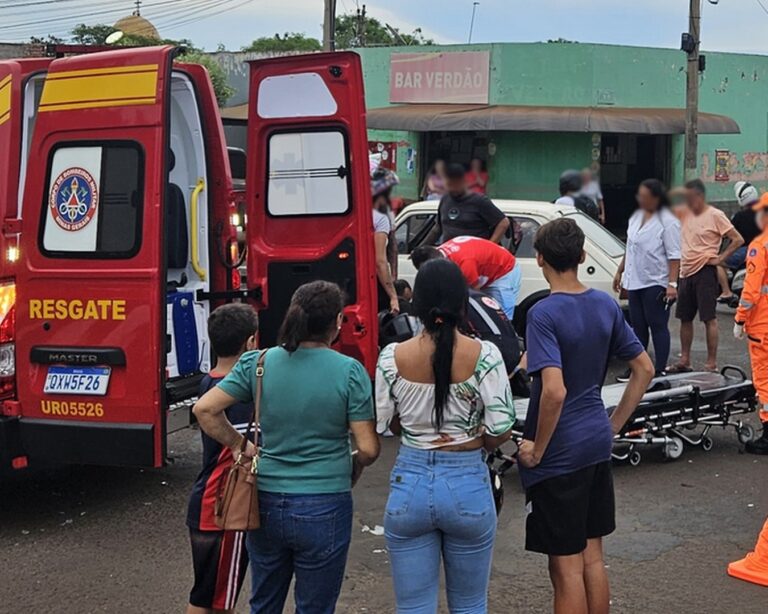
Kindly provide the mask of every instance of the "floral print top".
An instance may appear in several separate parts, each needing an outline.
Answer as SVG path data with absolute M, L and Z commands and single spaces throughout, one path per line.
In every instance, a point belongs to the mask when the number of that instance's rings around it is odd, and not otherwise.
M 399 416 L 402 431 L 401 440 L 404 445 L 421 449 L 432 449 L 469 442 L 485 434 L 499 436 L 513 427 L 515 414 L 511 390 L 500 351 L 494 344 L 488 341 L 481 341 L 481 350 L 473 375 L 463 382 L 451 384 L 449 396 L 444 411 L 443 426 L 438 433 L 433 423 L 434 409 L 434 384 L 413 382 L 403 378 L 398 372 L 395 360 L 396 343 L 385 347 L 379 357 L 375 381 L 376 395 L 377 429 L 380 434 L 386 431 L 395 415 Z

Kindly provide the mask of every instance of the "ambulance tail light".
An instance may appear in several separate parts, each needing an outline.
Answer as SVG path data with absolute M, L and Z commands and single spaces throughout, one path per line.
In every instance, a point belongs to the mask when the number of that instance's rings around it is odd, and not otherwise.
M 15 284 L 0 285 L 0 399 L 5 399 L 15 396 L 16 389 L 15 382 L 15 314 L 16 310 L 15 301 Z

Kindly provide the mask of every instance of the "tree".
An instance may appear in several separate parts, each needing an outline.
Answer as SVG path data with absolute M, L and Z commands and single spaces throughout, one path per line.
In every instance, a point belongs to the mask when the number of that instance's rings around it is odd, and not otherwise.
M 300 52 L 312 52 L 321 50 L 322 46 L 319 40 L 311 37 L 307 37 L 304 33 L 286 32 L 282 36 L 277 33 L 272 37 L 261 37 L 255 40 L 249 45 L 241 49 L 246 52 L 273 53 Z
M 73 42 L 78 44 L 89 45 L 103 45 L 108 36 L 115 31 L 114 27 L 103 24 L 99 24 L 91 26 L 81 23 L 74 27 L 71 32 Z
M 374 18 L 366 16 L 360 16 L 355 13 L 348 13 L 337 17 L 335 31 L 336 47 L 341 49 L 365 46 L 430 45 L 434 44 L 433 40 L 424 38 L 421 28 L 416 28 L 410 33 L 405 33 Z
M 218 106 L 223 106 L 227 100 L 236 92 L 228 83 L 226 74 L 223 68 L 209 55 L 198 49 L 187 48 L 177 59 L 182 62 L 199 64 L 205 67 L 209 74 L 217 100 Z

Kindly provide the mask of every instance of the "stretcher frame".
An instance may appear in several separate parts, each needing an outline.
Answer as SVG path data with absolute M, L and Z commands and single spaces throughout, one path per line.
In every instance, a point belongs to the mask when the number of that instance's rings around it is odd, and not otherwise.
M 756 438 L 754 426 L 743 421 L 741 417 L 756 411 L 758 405 L 754 386 L 744 371 L 737 366 L 727 365 L 719 373 L 729 381 L 726 385 L 716 388 L 703 389 L 699 386 L 688 384 L 673 388 L 653 390 L 655 380 L 630 418 L 615 437 L 612 458 L 619 461 L 628 461 L 630 465 L 637 466 L 642 460 L 641 447 L 661 444 L 665 458 L 672 460 L 679 458 L 684 452 L 685 445 L 700 447 L 705 451 L 711 450 L 714 444 L 709 432 L 714 427 L 733 428 L 740 442 L 744 444 Z M 489 455 L 488 461 L 501 476 L 516 464 L 517 447 L 522 440 L 524 422 L 519 420 L 514 425 L 511 439 L 516 446 L 512 454 L 499 449 Z M 685 374 L 693 379 L 697 373 Z

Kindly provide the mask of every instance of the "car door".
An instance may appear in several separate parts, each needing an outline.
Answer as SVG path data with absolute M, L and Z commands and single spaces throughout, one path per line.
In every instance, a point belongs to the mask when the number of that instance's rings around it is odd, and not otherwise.
M 30 455 L 38 459 L 80 463 L 159 466 L 165 458 L 165 421 L 163 390 L 166 351 L 165 320 L 164 204 L 167 181 L 167 123 L 172 46 L 128 49 L 53 60 L 44 84 L 30 151 L 30 162 L 24 194 L 24 215 L 17 310 L 18 391 L 24 445 Z
M 410 212 L 406 210 L 405 214 L 398 218 L 398 223 L 395 232 L 395 238 L 398 250 L 398 277 L 407 281 L 413 287 L 417 271 L 410 259 L 410 254 L 414 249 L 422 244 L 425 238 L 434 225 L 436 216 L 435 212 L 419 211 Z
M 276 344 L 277 333 L 293 292 L 304 283 L 321 278 L 339 284 L 346 296 L 345 316 L 336 348 L 362 361 L 372 375 L 377 357 L 376 291 L 368 156 L 362 71 L 358 54 L 343 52 L 259 60 L 251 63 L 248 138 L 247 200 L 248 222 L 247 233 L 248 249 L 247 276 L 249 289 L 259 293 L 260 321 L 260 343 L 265 346 Z

